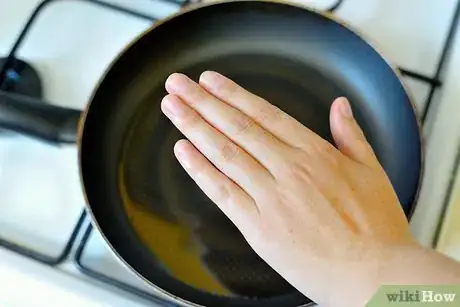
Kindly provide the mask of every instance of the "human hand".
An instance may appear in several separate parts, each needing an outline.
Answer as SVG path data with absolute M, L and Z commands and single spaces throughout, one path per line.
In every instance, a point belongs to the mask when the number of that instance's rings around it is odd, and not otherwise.
M 361 306 L 374 293 L 379 284 L 376 276 L 380 274 L 382 261 L 393 248 L 417 245 L 410 234 L 407 221 L 389 180 L 353 116 L 349 103 L 344 97 L 336 99 L 331 108 L 330 118 L 331 130 L 338 149 L 268 102 L 250 93 L 222 75 L 212 72 L 206 72 L 201 75 L 199 85 L 180 73 L 171 75 L 166 82 L 167 95 L 162 102 L 162 110 L 188 140 L 180 140 L 175 147 L 175 153 L 182 166 L 204 192 L 228 217 L 242 233 L 250 245 L 264 260 L 297 289 L 313 300 L 326 306 Z

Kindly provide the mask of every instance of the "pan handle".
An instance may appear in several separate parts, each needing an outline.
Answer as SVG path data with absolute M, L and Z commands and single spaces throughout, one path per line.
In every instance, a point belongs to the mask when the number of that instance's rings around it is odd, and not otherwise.
M 17 132 L 41 140 L 52 143 L 75 143 L 77 138 L 77 129 L 81 111 L 52 105 L 31 97 L 0 91 L 0 128 Z

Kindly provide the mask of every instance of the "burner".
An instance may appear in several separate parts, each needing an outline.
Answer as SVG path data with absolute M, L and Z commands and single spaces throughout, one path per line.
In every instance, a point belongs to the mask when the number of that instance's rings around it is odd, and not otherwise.
M 0 78 L 0 89 L 4 91 L 36 98 L 41 99 L 43 92 L 42 87 L 42 83 L 40 77 L 38 73 L 32 66 L 25 62 L 19 59 L 13 59 L 12 64 L 7 67 L 5 73 L 4 78 Z M 6 58 L 0 58 L 0 67 L 3 67 L 6 61 Z

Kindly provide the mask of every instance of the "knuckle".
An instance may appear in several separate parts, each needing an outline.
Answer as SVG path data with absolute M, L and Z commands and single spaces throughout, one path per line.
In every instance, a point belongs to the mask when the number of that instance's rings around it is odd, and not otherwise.
M 199 123 L 201 118 L 200 118 L 199 114 L 193 111 L 189 111 L 185 116 L 183 122 L 183 126 L 186 127 L 190 128 L 194 127 Z
M 311 173 L 308 166 L 303 165 L 299 163 L 291 163 L 288 167 L 288 172 L 291 176 L 290 177 L 296 180 L 301 182 L 310 181 L 309 178 L 310 180 Z
M 271 122 L 271 113 L 266 107 L 262 107 L 258 110 L 257 110 L 254 116 L 255 121 L 262 124 L 268 123 L 269 121 Z
M 286 178 L 289 178 L 294 181 L 299 182 L 310 182 L 312 178 L 312 169 L 314 165 L 305 162 L 311 160 L 309 157 L 302 154 L 297 155 L 293 155 L 290 159 L 283 160 L 285 161 L 281 163 L 281 167 L 283 167 Z
M 328 142 L 323 139 L 319 137 L 315 137 L 315 138 L 307 140 L 302 148 L 305 153 L 307 153 L 308 156 L 312 158 L 321 158 L 328 155 L 332 154 L 335 149 L 335 147 Z
M 270 112 L 270 117 L 269 115 L 270 120 L 277 122 L 280 121 L 284 120 L 286 117 L 286 113 L 285 113 L 280 109 L 277 107 L 273 106 L 273 107 Z
M 321 142 L 321 144 L 317 145 L 320 147 L 318 148 L 322 154 L 321 156 L 332 159 L 337 157 L 336 152 L 337 154 L 337 149 L 331 144 L 327 142 Z
M 254 129 L 255 125 L 255 121 L 249 117 L 247 116 L 236 116 L 233 121 L 233 126 L 235 130 L 236 133 L 241 134 L 246 133 Z
M 225 95 L 223 96 L 229 97 L 236 93 L 238 90 L 238 85 L 230 80 L 226 79 L 224 79 L 220 80 L 216 85 L 217 89 Z
M 214 195 L 215 202 L 220 205 L 222 205 L 226 204 L 230 201 L 231 197 L 231 194 L 229 189 L 227 185 L 223 184 L 219 184 L 215 186 Z
M 324 167 L 333 168 L 331 169 L 339 168 L 342 162 L 341 155 L 338 154 L 339 152 L 333 145 L 326 141 L 320 140 L 313 146 L 309 146 L 312 148 L 308 151 L 307 149 L 308 159 L 315 161 L 315 163 Z
M 324 155 L 326 162 L 330 168 L 335 169 L 340 169 L 340 167 L 343 161 L 341 158 L 341 156 L 336 154 L 337 153 L 333 153 Z
M 241 148 L 230 142 L 227 142 L 221 147 L 220 152 L 221 158 L 227 163 L 235 161 L 242 155 Z
M 283 112 L 278 108 L 272 105 L 264 99 L 260 98 L 261 100 L 261 106 L 254 116 L 255 120 L 260 123 L 263 124 L 269 123 L 272 124 L 282 120 L 283 116 Z
M 283 124 L 287 123 L 292 120 L 294 119 L 291 117 L 285 112 L 279 108 L 267 102 L 268 105 L 266 113 L 266 121 L 270 121 L 270 123 L 277 124 Z

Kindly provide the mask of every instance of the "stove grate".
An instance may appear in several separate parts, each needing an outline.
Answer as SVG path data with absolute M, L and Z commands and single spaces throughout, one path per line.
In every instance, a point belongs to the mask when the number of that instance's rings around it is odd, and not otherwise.
M 76 250 L 74 261 L 81 272 L 93 278 L 153 302 L 161 303 L 162 305 L 171 307 L 176 306 L 156 297 L 151 294 L 141 290 L 89 268 L 82 261 L 82 257 L 89 239 L 94 229 L 90 223 L 84 230 L 84 222 L 89 218 L 84 210 L 78 220 L 72 233 L 61 254 L 55 258 L 45 255 L 36 252 L 9 241 L 5 238 L 0 238 L 0 246 L 7 248 L 22 255 L 53 266 L 58 265 L 68 258 L 72 247 L 76 244 Z M 454 40 L 455 32 L 459 21 L 460 11 L 460 0 L 458 0 L 449 28 L 435 72 L 433 76 L 422 74 L 415 71 L 399 67 L 400 72 L 404 76 L 424 83 L 429 86 L 429 91 L 421 115 L 422 122 L 424 124 L 433 106 L 433 98 L 439 88 L 443 86 L 442 77 L 443 71 L 448 58 L 450 48 Z M 46 7 L 62 0 L 43 0 L 35 9 L 28 19 L 23 28 L 17 37 L 9 53 L 4 61 L 0 62 L 0 91 L 8 92 L 16 80 L 10 78 L 18 75 L 16 68 L 22 61 L 16 57 L 17 52 L 24 41 L 37 18 Z M 106 9 L 114 11 L 147 21 L 154 22 L 157 20 L 155 17 L 145 14 L 117 5 L 112 4 L 99 0 L 80 0 Z M 175 0 L 163 0 L 163 1 L 183 6 L 188 4 L 197 2 L 197 0 L 187 0 L 183 1 Z M 333 12 L 340 8 L 345 0 L 338 0 L 325 11 Z M 84 232 L 79 240 L 76 239 L 81 232 Z
M 67 259 L 73 246 L 76 241 L 81 228 L 84 223 L 86 219 L 86 213 L 84 209 L 78 219 L 75 226 L 70 235 L 64 247 L 59 255 L 55 257 L 41 253 L 29 248 L 0 237 L 0 246 L 15 252 L 19 254 L 32 259 L 39 262 L 52 266 L 56 266 L 60 264 Z
M 93 231 L 93 227 L 90 223 L 84 231 L 83 235 L 75 253 L 75 261 L 79 270 L 83 273 L 100 281 L 111 285 L 117 288 L 128 292 L 138 296 L 151 302 L 160 304 L 165 307 L 179 307 L 179 305 L 168 302 L 149 293 L 115 279 L 91 268 L 84 264 L 83 257 L 85 249 Z

